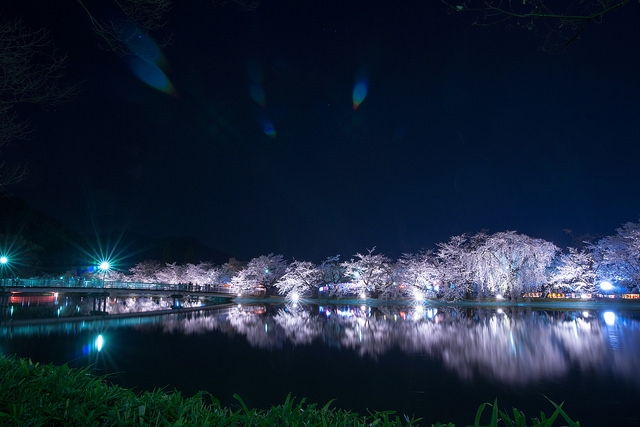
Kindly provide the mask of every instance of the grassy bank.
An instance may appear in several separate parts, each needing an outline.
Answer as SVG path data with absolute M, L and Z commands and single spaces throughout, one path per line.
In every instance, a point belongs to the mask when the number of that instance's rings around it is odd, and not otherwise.
M 202 392 L 192 397 L 184 397 L 178 392 L 153 391 L 136 394 L 130 390 L 108 384 L 104 379 L 90 374 L 88 369 L 73 369 L 66 366 L 44 365 L 13 357 L 0 357 L 0 424 L 24 426 L 57 425 L 123 425 L 196 426 L 213 425 L 236 426 L 370 426 L 411 425 L 454 426 L 450 424 L 432 423 L 396 415 L 393 411 L 372 413 L 364 415 L 331 407 L 331 402 L 321 407 L 316 404 L 287 398 L 284 403 L 265 410 L 248 409 L 240 397 L 236 396 L 238 403 L 236 408 L 223 407 L 214 397 Z M 567 423 L 562 425 L 580 426 L 569 419 L 559 406 L 551 403 L 556 409 L 549 418 L 532 419 L 527 423 L 525 415 L 514 409 L 508 413 L 499 410 L 495 403 L 480 405 L 474 425 L 504 426 L 553 426 L 556 421 Z

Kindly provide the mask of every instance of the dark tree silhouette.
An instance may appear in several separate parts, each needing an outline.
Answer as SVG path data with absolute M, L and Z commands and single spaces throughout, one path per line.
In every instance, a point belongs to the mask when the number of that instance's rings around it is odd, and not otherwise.
M 24 165 L 12 165 L 4 160 L 7 146 L 14 142 L 27 139 L 33 128 L 32 123 L 23 117 L 20 110 L 26 105 L 36 105 L 47 108 L 69 101 L 76 95 L 79 89 L 79 84 L 62 85 L 67 58 L 65 54 L 60 54 L 53 45 L 46 28 L 33 29 L 23 23 L 22 19 L 5 17 L 0 23 L 0 156 L 0 193 L 4 192 L 7 186 L 20 181 L 27 174 Z M 123 55 L 139 52 L 131 52 L 132 40 L 162 28 L 166 23 L 166 17 L 171 8 L 171 0 L 112 0 L 106 3 L 96 0 L 75 0 L 85 13 L 93 31 L 97 36 L 104 49 Z M 222 6 L 229 3 L 243 10 L 255 10 L 260 0 L 210 0 L 214 4 Z M 115 6 L 107 19 L 102 18 L 102 9 L 106 5 Z
M 21 106 L 29 104 L 50 107 L 66 101 L 76 93 L 77 86 L 62 86 L 60 82 L 64 74 L 66 57 L 57 53 L 45 29 L 28 29 L 20 19 L 0 21 L 0 154 L 4 156 L 4 150 L 14 141 L 27 139 L 31 130 L 31 124 L 20 116 L 18 111 Z M 0 192 L 10 185 L 21 180 L 26 172 L 25 166 L 8 164 L 3 157 L 0 161 Z
M 601 23 L 606 15 L 632 3 L 639 3 L 636 0 L 489 0 L 441 0 L 451 13 L 465 13 L 475 15 L 474 25 L 486 26 L 507 23 L 513 24 L 523 29 L 534 32 L 538 36 L 544 39 L 543 49 L 552 52 L 562 51 L 568 45 L 578 39 L 589 25 L 595 23 Z

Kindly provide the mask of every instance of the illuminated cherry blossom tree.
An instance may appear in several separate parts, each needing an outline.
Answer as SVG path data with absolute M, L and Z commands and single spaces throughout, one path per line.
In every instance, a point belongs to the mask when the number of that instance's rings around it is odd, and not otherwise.
M 144 260 L 133 267 L 128 271 L 131 273 L 129 277 L 131 282 L 144 283 L 153 283 L 158 282 L 157 274 L 162 268 L 159 262 L 155 260 Z
M 185 276 L 183 282 L 199 286 L 208 285 L 217 285 L 219 280 L 218 278 L 221 272 L 221 269 L 215 266 L 210 262 L 201 262 L 197 264 L 192 264 L 190 263 L 186 265 L 184 273 Z
M 175 263 L 168 263 L 160 270 L 156 274 L 157 281 L 160 283 L 169 284 L 178 284 L 185 283 L 185 266 L 179 265 Z
M 438 267 L 439 273 L 439 277 L 441 284 L 437 290 L 438 295 L 446 299 L 452 299 L 456 300 L 462 298 L 472 290 L 476 273 L 477 248 L 484 244 L 487 236 L 483 233 L 479 233 L 473 236 L 469 236 L 465 234 L 451 237 L 449 242 L 438 244 L 439 248 L 437 255 L 439 262 Z
M 322 273 L 322 281 L 327 287 L 328 296 L 334 296 L 340 294 L 341 284 L 346 280 L 344 268 L 340 262 L 340 254 L 334 256 L 328 257 L 322 262 L 319 268 Z
M 604 238 L 597 242 L 597 244 L 591 247 L 594 253 L 595 260 L 600 263 L 598 271 L 598 280 L 614 281 L 628 290 L 633 290 L 638 291 L 640 284 L 640 224 L 629 222 L 616 230 L 616 234 Z
M 268 255 L 255 258 L 250 261 L 245 268 L 238 272 L 231 280 L 231 285 L 237 293 L 241 293 L 249 291 L 250 292 L 263 288 L 267 294 L 271 295 L 276 293 L 275 283 L 286 273 L 287 264 L 282 255 L 275 255 L 272 253 Z
M 595 261 L 593 252 L 589 251 L 583 249 L 579 251 L 577 249 L 570 247 L 568 253 L 560 255 L 557 266 L 553 271 L 550 278 L 552 286 L 562 291 L 582 293 L 592 293 L 596 291 L 597 279 L 597 269 L 598 265 Z
M 422 299 L 429 293 L 433 292 L 433 286 L 438 283 L 439 277 L 438 261 L 433 255 L 432 251 L 422 251 L 416 254 L 403 254 L 401 258 L 396 263 L 394 276 L 397 282 L 400 283 L 401 295 L 405 296 L 418 298 Z
M 559 249 L 554 244 L 541 239 L 537 239 L 511 231 L 505 231 L 488 236 L 485 243 L 474 251 L 475 278 L 478 284 L 487 288 L 490 292 L 508 294 L 514 299 L 520 298 L 524 292 L 540 290 L 547 281 L 547 269 Z
M 380 297 L 386 297 L 393 293 L 392 268 L 390 259 L 381 254 L 373 254 L 375 248 L 369 249 L 367 254 L 364 255 L 359 253 L 355 254 L 355 258 L 340 264 L 345 270 L 345 276 L 351 278 L 352 282 L 359 290 L 375 298 Z
M 313 263 L 305 261 L 293 261 L 286 269 L 284 274 L 275 284 L 279 294 L 288 296 L 286 298 L 295 302 L 300 297 L 304 295 L 317 296 L 318 292 L 318 288 L 322 282 L 323 276 L 322 271 Z

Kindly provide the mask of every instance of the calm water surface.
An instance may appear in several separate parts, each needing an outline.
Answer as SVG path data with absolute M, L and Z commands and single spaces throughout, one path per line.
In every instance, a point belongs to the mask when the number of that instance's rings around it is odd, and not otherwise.
M 439 420 L 464 425 L 471 423 L 479 404 L 497 398 L 502 407 L 516 406 L 531 417 L 543 409 L 548 416 L 553 410 L 544 395 L 559 403 L 564 401 L 567 412 L 584 426 L 640 425 L 640 312 L 626 308 L 570 310 L 445 306 L 433 307 L 346 305 L 234 305 L 220 309 L 203 308 L 185 312 L 171 311 L 172 300 L 139 298 L 109 299 L 102 307 L 111 314 L 99 317 L 86 315 L 97 307 L 92 299 L 63 297 L 4 299 L 0 329 L 0 353 L 31 357 L 34 361 L 79 366 L 93 364 L 95 373 L 112 375 L 111 382 L 141 390 L 165 387 L 189 394 L 206 389 L 225 404 L 234 405 L 233 393 L 238 393 L 249 406 L 263 407 L 282 402 L 288 394 L 322 404 L 335 398 L 334 406 L 359 411 L 390 409 L 425 419 L 424 426 Z M 170 314 L 148 315 L 160 309 Z M 182 306 L 200 305 L 195 301 Z

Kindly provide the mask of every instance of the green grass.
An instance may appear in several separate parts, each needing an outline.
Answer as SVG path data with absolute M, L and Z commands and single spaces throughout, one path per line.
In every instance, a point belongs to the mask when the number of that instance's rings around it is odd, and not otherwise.
M 104 378 L 92 375 L 88 368 L 80 369 L 36 363 L 15 357 L 0 357 L 0 425 L 25 426 L 59 425 L 106 426 L 202 426 L 206 425 L 225 426 L 386 426 L 418 425 L 421 420 L 396 415 L 393 411 L 375 412 L 364 415 L 331 407 L 332 401 L 321 407 L 304 399 L 297 402 L 289 396 L 283 403 L 264 410 L 248 408 L 239 396 L 234 396 L 238 403 L 235 408 L 224 407 L 211 395 L 201 392 L 192 397 L 184 397 L 178 392 L 166 392 L 162 390 L 139 393 L 117 386 L 109 385 Z M 540 418 L 533 418 L 527 425 L 525 415 L 514 408 L 511 415 L 499 409 L 496 400 L 493 404 L 482 404 L 477 411 L 474 427 L 504 425 L 508 427 L 538 426 L 550 427 L 557 420 L 562 419 L 570 426 L 579 426 L 564 413 L 562 406 L 551 402 L 556 409 L 548 419 L 542 412 Z M 491 407 L 488 423 L 481 424 L 484 409 Z M 450 424 L 430 424 L 435 427 L 454 426 Z

